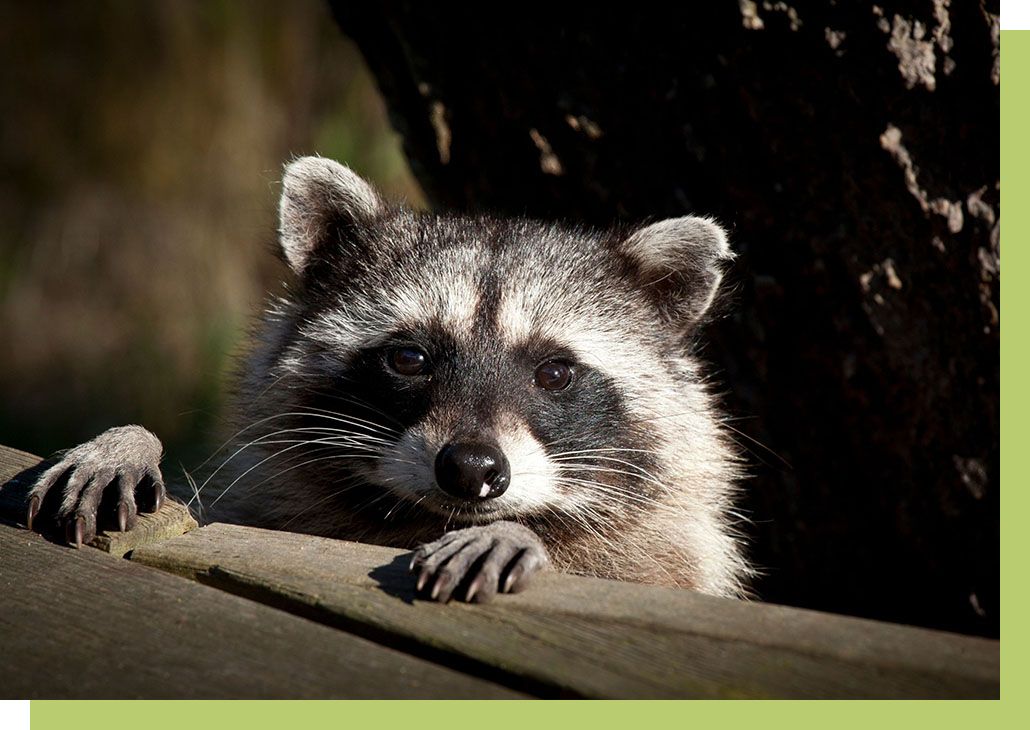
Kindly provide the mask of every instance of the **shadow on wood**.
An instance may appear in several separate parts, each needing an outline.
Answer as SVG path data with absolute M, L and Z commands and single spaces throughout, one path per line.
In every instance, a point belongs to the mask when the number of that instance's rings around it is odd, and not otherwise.
M 772 605 L 715 598 L 693 592 L 557 574 L 539 575 L 525 593 L 501 596 L 488 605 L 440 604 L 415 598 L 413 576 L 406 572 L 411 553 L 391 548 L 215 523 L 176 539 L 134 550 L 131 559 L 339 628 L 482 677 L 545 696 L 620 697 L 742 697 L 899 698 L 998 697 L 998 643 L 993 641 Z

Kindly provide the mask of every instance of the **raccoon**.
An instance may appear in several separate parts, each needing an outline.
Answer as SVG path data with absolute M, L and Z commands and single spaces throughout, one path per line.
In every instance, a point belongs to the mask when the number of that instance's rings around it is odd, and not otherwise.
M 679 217 L 632 229 L 597 231 L 530 220 L 417 212 L 384 200 L 370 185 L 341 163 L 307 156 L 285 167 L 279 211 L 281 251 L 295 279 L 265 314 L 240 378 L 235 411 L 239 429 L 226 458 L 198 493 L 212 519 L 412 549 L 416 588 L 429 599 L 481 601 L 525 587 L 534 573 L 547 569 L 744 597 L 750 570 L 734 527 L 732 503 L 742 467 L 692 349 L 732 255 L 723 229 L 709 218 Z M 131 529 L 137 510 L 134 492 L 145 491 L 142 507 L 156 510 L 164 497 L 158 439 L 138 425 L 112 429 L 74 450 L 41 477 L 29 497 L 30 524 L 52 485 L 64 483 L 59 513 L 75 546 L 93 538 L 102 494 L 119 529 Z

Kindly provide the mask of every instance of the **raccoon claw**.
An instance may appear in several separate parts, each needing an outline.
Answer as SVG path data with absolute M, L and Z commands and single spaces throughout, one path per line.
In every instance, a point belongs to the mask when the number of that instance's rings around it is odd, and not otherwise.
M 30 498 L 27 514 L 27 529 L 32 530 L 34 520 L 39 511 L 41 503 L 40 497 L 35 495 Z
M 81 547 L 84 540 L 85 524 L 83 518 L 77 517 L 66 524 L 66 540 L 69 545 L 77 549 Z
M 504 583 L 503 592 L 510 593 L 521 592 L 528 584 L 528 577 L 537 571 L 542 567 L 539 563 L 539 555 L 528 551 L 524 551 L 515 563 L 509 570 Z
M 41 512 L 63 524 L 65 541 L 76 548 L 95 539 L 99 512 L 122 531 L 131 530 L 136 523 L 137 505 L 134 492 L 140 484 L 149 483 L 141 492 L 142 511 L 157 511 L 164 502 L 165 489 L 158 465 L 161 454 L 161 443 L 148 431 L 138 426 L 127 426 L 108 430 L 96 438 L 67 452 L 60 461 L 42 474 L 29 493 L 26 525 L 31 529 L 38 527 Z M 111 501 L 115 501 L 113 512 L 107 510 Z M 115 497 L 116 501 L 104 499 L 105 494 Z
M 450 532 L 437 541 L 420 546 L 411 560 L 410 571 L 419 571 L 415 589 L 422 594 L 427 587 L 430 599 L 446 603 L 453 597 L 462 596 L 466 602 L 488 602 L 499 592 L 515 592 L 525 587 L 531 575 L 549 566 L 550 562 L 545 548 L 539 538 L 527 528 L 511 522 L 497 522 L 489 525 Z

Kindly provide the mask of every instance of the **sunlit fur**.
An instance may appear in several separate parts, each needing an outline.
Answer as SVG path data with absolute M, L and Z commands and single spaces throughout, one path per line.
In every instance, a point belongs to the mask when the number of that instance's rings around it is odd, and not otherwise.
M 740 468 L 691 348 L 730 254 L 722 229 L 707 219 L 678 218 L 638 230 L 589 231 L 532 221 L 417 213 L 384 203 L 362 179 L 328 159 L 304 157 L 287 167 L 281 211 L 281 244 L 297 279 L 268 308 L 240 382 L 238 434 L 213 463 L 214 472 L 201 487 L 201 500 L 211 516 L 257 525 L 406 547 L 438 538 L 445 530 L 502 519 L 522 522 L 542 538 L 560 570 L 642 582 L 687 587 L 718 595 L 744 595 L 749 574 L 733 524 L 732 500 Z M 505 494 L 474 507 L 457 502 L 435 484 L 433 464 L 439 449 L 456 438 L 484 440 L 501 447 L 511 464 L 511 483 Z M 430 355 L 429 375 L 409 377 L 392 372 L 383 353 L 398 345 L 416 345 Z M 534 368 L 553 357 L 573 364 L 573 383 L 564 391 L 547 391 L 534 385 Z

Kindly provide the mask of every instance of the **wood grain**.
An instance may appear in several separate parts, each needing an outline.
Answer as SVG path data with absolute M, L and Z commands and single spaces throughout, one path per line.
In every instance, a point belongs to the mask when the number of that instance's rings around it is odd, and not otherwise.
M 197 527 L 197 523 L 186 506 L 169 497 L 158 512 L 152 514 L 140 513 L 135 529 L 125 532 L 100 530 L 91 544 L 95 547 L 118 556 L 122 556 L 139 546 L 177 536 Z M 15 526 L 24 526 L 27 518 L 27 494 L 38 475 L 55 462 L 54 458 L 43 460 L 38 456 L 0 445 L 0 522 Z M 45 535 L 56 542 L 64 545 L 64 537 L 56 525 L 40 518 L 41 528 Z
M 36 534 L 0 524 L 0 698 L 276 698 L 519 697 L 517 693 L 290 614 L 93 550 L 69 550 L 52 545 Z
M 713 598 L 691 592 L 552 574 L 540 577 L 527 592 L 482 606 L 453 603 L 446 606 L 415 599 L 413 580 L 407 573 L 408 554 L 394 549 L 216 523 L 173 540 L 134 550 L 133 560 L 183 575 L 468 671 L 541 694 L 592 697 L 760 697 L 881 698 L 998 697 L 999 645 L 993 641 L 772 605 Z
M 999 644 L 992 641 L 777 606 L 717 599 L 690 592 L 553 574 L 542 576 L 523 595 L 503 596 L 489 606 L 441 605 L 416 599 L 405 551 L 238 526 L 213 525 L 167 540 L 191 525 L 184 507 L 171 503 L 127 534 L 101 535 L 96 544 L 118 554 L 131 549 L 134 565 L 94 551 L 75 551 L 49 544 L 34 533 L 0 525 L 0 588 L 0 632 L 6 653 L 25 659 L 4 664 L 0 680 L 7 696 L 60 697 L 499 696 L 506 692 L 500 685 L 544 696 L 595 697 L 839 697 L 913 698 L 998 697 Z M 0 521 L 13 525 L 24 519 L 24 492 L 43 465 L 30 454 L 0 447 L 0 483 L 14 477 L 0 488 Z M 200 581 L 202 586 L 148 569 L 146 565 Z M 213 683 L 186 680 L 208 673 Z

